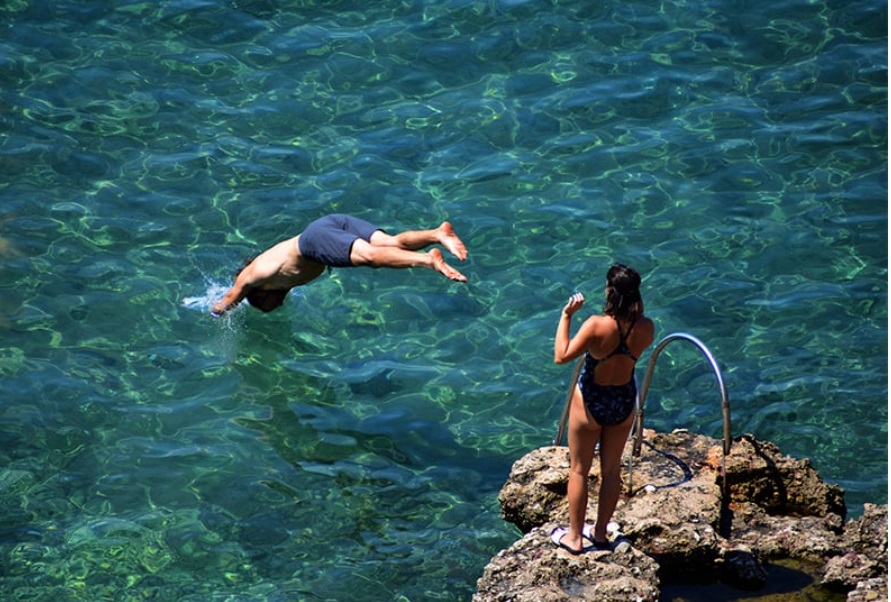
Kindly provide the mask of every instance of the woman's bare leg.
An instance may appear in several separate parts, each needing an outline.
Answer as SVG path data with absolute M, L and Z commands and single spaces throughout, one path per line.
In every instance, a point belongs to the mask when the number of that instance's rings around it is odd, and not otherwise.
M 589 415 L 583 403 L 581 394 L 576 385 L 572 396 L 569 420 L 568 439 L 570 458 L 570 468 L 567 495 L 569 510 L 569 532 L 562 539 L 563 544 L 580 551 L 583 547 L 582 531 L 585 523 L 588 496 L 588 477 L 593 459 L 595 446 L 601 434 L 601 428 Z
M 607 526 L 616 508 L 621 490 L 621 464 L 622 456 L 634 419 L 633 411 L 624 422 L 618 425 L 603 427 L 600 439 L 600 451 L 601 481 L 598 499 L 598 513 L 593 535 L 595 540 L 601 542 L 607 539 Z

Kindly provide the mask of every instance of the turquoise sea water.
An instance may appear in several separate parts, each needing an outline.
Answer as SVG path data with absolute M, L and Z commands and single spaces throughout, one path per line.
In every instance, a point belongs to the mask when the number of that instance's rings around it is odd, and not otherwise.
M 647 307 L 660 337 L 683 330 L 705 341 L 721 365 L 731 398 L 734 435 L 750 432 L 796 457 L 808 457 L 826 479 L 844 487 L 852 516 L 867 502 L 887 503 L 887 6 L 878 0 L 529 1 L 148 1 L 14 0 L 0 6 L 0 534 L 0 594 L 3 600 L 468 600 L 488 559 L 518 536 L 500 517 L 497 495 L 513 460 L 553 439 L 572 369 L 552 365 L 552 334 L 566 296 L 578 288 L 590 299 L 583 313 L 598 310 L 605 270 L 614 259 L 635 265 L 644 275 Z M 424 270 L 336 270 L 293 294 L 282 310 L 265 316 L 244 306 L 222 321 L 183 303 L 223 290 L 244 257 L 294 234 L 308 221 L 334 211 L 356 214 L 394 232 L 451 221 L 469 248 L 464 286 Z M 648 400 L 647 426 L 721 435 L 720 404 L 714 379 L 698 353 L 679 344 L 660 357 Z

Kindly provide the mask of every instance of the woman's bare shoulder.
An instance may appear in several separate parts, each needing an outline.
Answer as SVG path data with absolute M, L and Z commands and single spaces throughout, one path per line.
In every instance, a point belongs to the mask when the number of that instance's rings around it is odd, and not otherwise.
M 649 329 L 654 329 L 654 324 L 653 320 L 645 316 L 641 316 L 637 322 L 642 326 Z
M 645 335 L 649 341 L 647 344 L 651 343 L 654 337 L 655 333 L 655 325 L 653 321 L 649 318 L 643 316 L 639 318 L 635 326 L 635 331 L 639 328 L 641 333 Z
M 591 342 L 610 337 L 617 331 L 614 320 L 607 316 L 595 314 L 587 318 L 580 329 L 579 333 L 583 334 L 584 338 Z
M 593 330 L 602 331 L 605 329 L 613 327 L 615 321 L 607 316 L 595 314 L 585 319 L 584 326 Z

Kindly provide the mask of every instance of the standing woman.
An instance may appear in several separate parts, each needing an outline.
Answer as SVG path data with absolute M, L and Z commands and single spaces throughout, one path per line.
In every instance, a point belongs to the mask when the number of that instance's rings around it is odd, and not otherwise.
M 570 337 L 570 318 L 583 306 L 584 298 L 580 293 L 573 294 L 562 311 L 555 338 L 554 360 L 558 365 L 570 362 L 584 354 L 584 365 L 571 398 L 568 434 L 570 465 L 568 489 L 569 529 L 560 527 L 551 532 L 551 539 L 558 546 L 576 555 L 592 548 L 610 550 L 606 527 L 617 505 L 621 485 L 621 458 L 634 418 L 633 413 L 637 392 L 634 369 L 637 360 L 654 339 L 654 323 L 644 316 L 644 306 L 640 292 L 641 276 L 633 268 L 615 263 L 607 273 L 603 316 L 594 315 L 585 320 L 574 337 Z M 588 476 L 597 442 L 600 446 L 601 477 L 596 524 L 592 526 L 584 524 L 588 497 Z M 583 538 L 588 539 L 594 546 L 584 546 Z

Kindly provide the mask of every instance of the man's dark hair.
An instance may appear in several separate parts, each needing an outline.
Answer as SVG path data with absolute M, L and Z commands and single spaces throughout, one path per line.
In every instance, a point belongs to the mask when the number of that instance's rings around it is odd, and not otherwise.
M 255 288 L 250 288 L 246 294 L 245 298 L 251 306 L 266 313 L 270 312 L 279 307 L 288 291 L 266 290 Z M 244 261 L 242 266 L 235 272 L 236 280 L 241 272 L 255 260 L 257 256 L 249 256 Z M 274 303 L 270 308 L 270 302 Z

